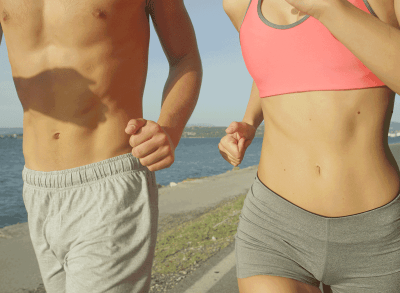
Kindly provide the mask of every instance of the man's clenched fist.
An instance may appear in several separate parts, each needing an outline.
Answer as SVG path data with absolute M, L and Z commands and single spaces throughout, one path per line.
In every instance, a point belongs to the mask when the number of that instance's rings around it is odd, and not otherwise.
M 147 166 L 150 171 L 156 171 L 170 167 L 173 163 L 175 158 L 174 151 L 175 153 L 175 148 L 169 136 L 161 126 L 154 121 L 146 120 L 142 118 L 131 119 L 128 124 L 125 130 L 126 133 L 131 135 L 129 143 L 132 147 L 132 155 L 137 158 L 143 166 Z

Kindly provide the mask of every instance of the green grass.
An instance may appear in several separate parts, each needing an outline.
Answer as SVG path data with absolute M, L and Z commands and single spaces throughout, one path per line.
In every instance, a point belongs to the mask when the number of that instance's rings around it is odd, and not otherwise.
M 165 274 L 179 272 L 192 265 L 205 260 L 215 254 L 221 249 L 229 245 L 234 239 L 237 229 L 240 213 L 243 206 L 245 195 L 241 195 L 235 199 L 223 204 L 215 209 L 204 214 L 198 218 L 180 225 L 169 231 L 158 235 L 153 268 L 153 273 L 158 274 Z

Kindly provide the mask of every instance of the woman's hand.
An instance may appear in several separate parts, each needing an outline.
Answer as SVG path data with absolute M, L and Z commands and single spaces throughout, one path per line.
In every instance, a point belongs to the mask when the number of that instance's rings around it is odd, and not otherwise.
M 245 152 L 247 148 L 251 143 L 255 135 L 256 129 L 255 127 L 251 125 L 244 122 L 232 122 L 226 130 L 227 135 L 222 138 L 218 146 L 218 147 L 223 158 L 228 162 L 234 166 L 238 166 L 243 159 Z
M 336 4 L 342 3 L 348 0 L 284 0 L 288 3 L 297 9 L 301 12 L 311 16 L 319 20 L 320 20 L 321 16 L 325 13 L 325 11 L 329 10 L 329 7 Z

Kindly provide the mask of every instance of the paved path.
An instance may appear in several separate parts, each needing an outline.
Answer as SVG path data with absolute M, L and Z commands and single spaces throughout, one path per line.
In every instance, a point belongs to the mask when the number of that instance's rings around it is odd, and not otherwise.
M 181 282 L 174 288 L 168 291 L 168 293 L 239 293 L 239 289 L 237 283 L 236 270 L 234 248 L 234 242 L 216 255 L 205 262 L 202 266 Z M 330 293 L 329 285 L 324 287 L 321 283 L 320 288 L 323 293 Z
M 160 218 L 170 214 L 199 210 L 216 205 L 222 201 L 244 193 L 246 192 L 254 179 L 256 175 L 256 167 L 251 167 L 214 176 L 202 179 L 180 183 L 176 186 L 172 187 L 164 187 L 159 190 L 159 208 Z M 6 227 L 0 230 L 0 293 L 25 293 L 38 287 L 42 282 L 37 262 L 31 242 L 27 222 Z
M 192 181 L 184 182 L 172 187 L 167 187 L 159 189 L 159 211 L 160 217 L 170 214 L 182 213 L 214 206 L 222 201 L 247 192 L 250 186 L 255 178 L 257 170 L 257 165 L 239 170 L 229 172 L 218 175 Z

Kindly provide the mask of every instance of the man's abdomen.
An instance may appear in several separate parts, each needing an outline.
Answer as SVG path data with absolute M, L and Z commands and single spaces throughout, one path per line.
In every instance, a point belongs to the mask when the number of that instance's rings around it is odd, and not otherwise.
M 129 144 L 129 136 L 124 131 L 129 119 L 141 117 L 141 111 L 135 114 L 129 115 L 125 112 L 104 114 L 103 119 L 95 119 L 91 122 L 86 124 L 77 124 L 66 121 L 62 121 L 37 113 L 32 112 L 24 114 L 24 126 L 23 149 L 26 167 L 32 170 L 49 172 L 69 169 L 101 161 L 109 158 L 128 153 L 132 150 Z M 90 111 L 86 115 L 90 116 Z

